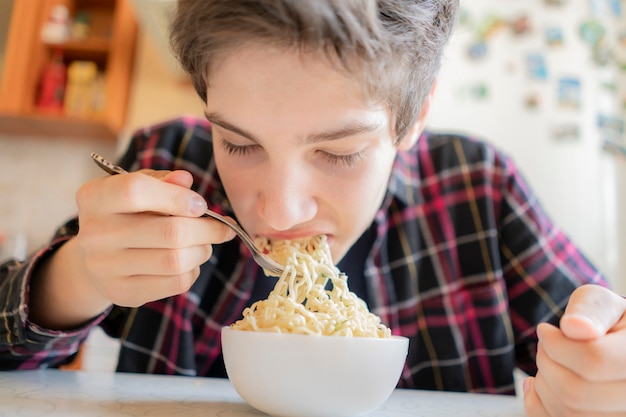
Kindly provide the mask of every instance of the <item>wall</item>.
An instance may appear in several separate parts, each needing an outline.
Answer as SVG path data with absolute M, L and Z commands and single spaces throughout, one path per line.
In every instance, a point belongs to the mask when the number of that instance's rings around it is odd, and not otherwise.
M 173 72 L 170 66 L 164 62 L 153 40 L 144 33 L 140 35 L 138 45 L 136 66 L 133 79 L 133 89 L 130 98 L 128 120 L 128 132 L 147 124 L 158 122 L 184 114 L 193 114 L 203 117 L 203 104 L 188 80 L 181 78 L 180 73 Z

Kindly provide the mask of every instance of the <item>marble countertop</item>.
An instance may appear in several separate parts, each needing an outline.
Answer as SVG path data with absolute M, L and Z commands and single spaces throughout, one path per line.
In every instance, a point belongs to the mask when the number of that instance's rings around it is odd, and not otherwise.
M 162 417 L 176 416 L 193 417 L 244 417 L 265 415 L 243 402 L 228 380 L 204 378 L 99 372 L 77 372 L 48 370 L 0 372 L 0 416 L 39 417 L 43 416 L 84 417 L 123 417 L 147 416 Z M 453 393 L 407 390 L 396 390 L 384 405 L 367 416 L 374 417 L 524 417 L 523 405 L 520 398 L 491 395 Z

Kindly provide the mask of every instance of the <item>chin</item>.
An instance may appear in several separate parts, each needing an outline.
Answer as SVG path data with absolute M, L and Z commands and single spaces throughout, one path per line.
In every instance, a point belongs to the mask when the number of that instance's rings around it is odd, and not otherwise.
M 333 261 L 334 264 L 337 265 L 347 253 L 349 249 L 349 247 L 337 247 L 333 245 L 329 241 L 329 244 Z

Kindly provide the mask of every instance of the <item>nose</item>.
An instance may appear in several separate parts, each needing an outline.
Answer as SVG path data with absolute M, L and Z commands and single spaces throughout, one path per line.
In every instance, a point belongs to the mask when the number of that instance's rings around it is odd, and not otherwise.
M 308 174 L 303 165 L 283 162 L 274 168 L 273 168 L 263 184 L 258 199 L 258 207 L 259 215 L 267 225 L 277 231 L 283 231 L 291 229 L 314 218 L 318 209 L 318 205 L 315 195 L 316 184 L 312 176 Z

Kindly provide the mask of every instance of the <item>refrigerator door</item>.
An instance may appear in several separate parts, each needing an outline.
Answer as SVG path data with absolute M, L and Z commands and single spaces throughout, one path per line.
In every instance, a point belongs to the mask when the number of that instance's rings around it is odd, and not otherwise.
M 626 170 L 624 160 L 626 149 L 624 126 L 626 94 L 626 21 L 619 1 L 606 0 L 590 1 L 583 6 L 577 1 L 529 1 L 474 0 L 462 3 L 461 17 L 445 56 L 429 120 L 430 129 L 471 133 L 495 144 L 514 159 L 553 221 L 564 230 L 610 280 L 617 290 L 626 293 L 626 223 L 623 215 L 626 211 Z

